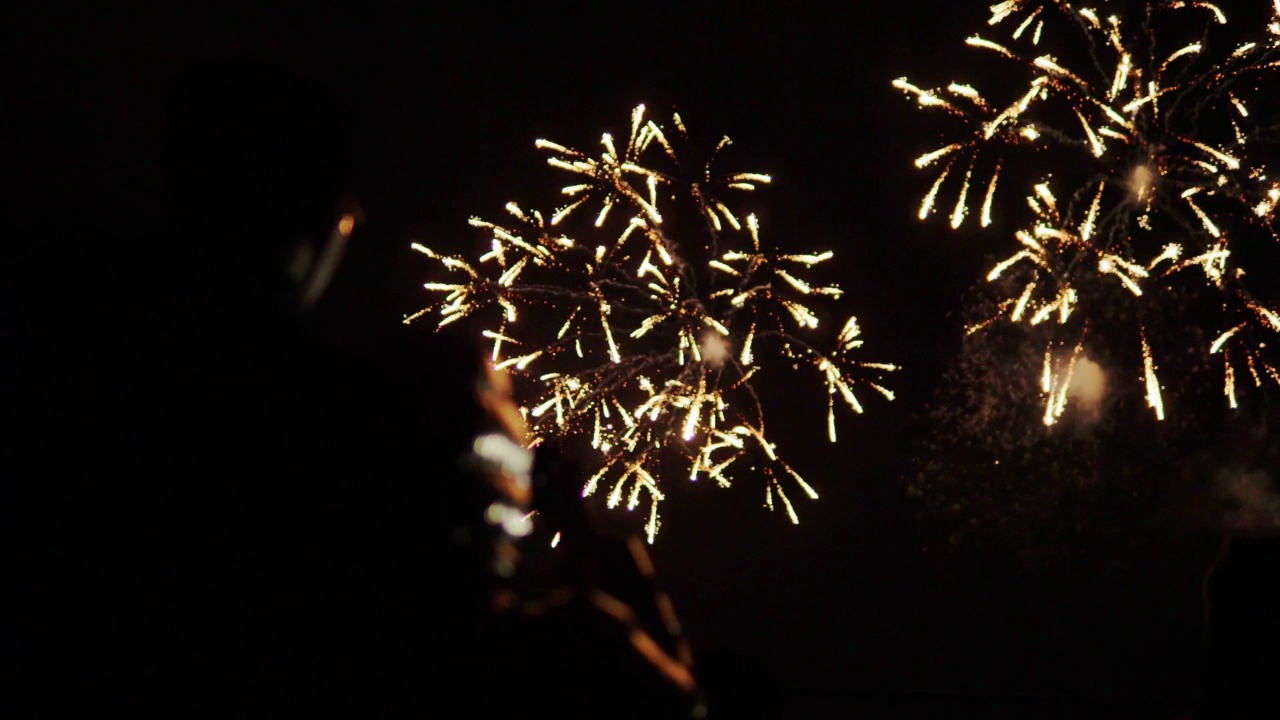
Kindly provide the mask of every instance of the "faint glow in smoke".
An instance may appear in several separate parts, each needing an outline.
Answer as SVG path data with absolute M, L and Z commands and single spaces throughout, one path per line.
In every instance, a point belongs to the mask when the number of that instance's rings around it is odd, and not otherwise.
M 703 361 L 716 368 L 721 367 L 731 357 L 732 349 L 727 338 L 718 332 L 708 330 L 701 333 L 699 346 Z
M 1082 357 L 1078 360 L 1067 391 L 1068 396 L 1082 409 L 1092 413 L 1096 412 L 1105 394 L 1107 382 L 1106 374 L 1099 365 L 1087 357 Z
M 1151 190 L 1156 177 L 1150 167 L 1144 164 L 1135 167 L 1129 179 L 1129 188 L 1135 201 L 1139 203 L 1146 203 L 1151 197 Z

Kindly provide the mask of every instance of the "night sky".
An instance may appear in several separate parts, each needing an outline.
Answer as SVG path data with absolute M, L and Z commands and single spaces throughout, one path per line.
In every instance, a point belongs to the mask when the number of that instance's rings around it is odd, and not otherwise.
M 933 85 L 963 75 L 963 38 L 986 29 L 986 2 L 783 3 L 746 1 L 677 3 L 352 3 L 336 10 L 319 3 L 213 3 L 194 11 L 147 3 L 114 3 L 75 12 L 34 5 L 23 12 L 33 28 L 19 39 L 18 80 L 33 118 L 57 137 L 25 171 L 33 183 L 84 196 L 104 221 L 144 227 L 157 222 L 159 89 L 189 60 L 229 54 L 273 62 L 315 80 L 355 119 L 355 190 L 367 217 L 318 316 L 352 334 L 370 313 L 394 320 L 430 301 L 420 287 L 434 267 L 408 247 L 415 240 L 445 251 L 468 253 L 487 239 L 465 223 L 471 215 L 497 216 L 507 200 L 549 201 L 560 183 L 532 144 L 540 136 L 592 151 L 602 131 L 625 132 L 631 108 L 642 102 L 660 119 L 675 108 L 705 144 L 729 134 L 735 167 L 771 173 L 774 183 L 757 197 L 769 238 L 788 250 L 833 249 L 837 257 L 825 276 L 847 290 L 842 302 L 864 325 L 867 357 L 904 366 L 891 380 L 895 402 L 866 393 L 867 414 L 838 416 L 840 444 L 827 445 L 821 384 L 802 375 L 774 418 L 778 443 L 821 494 L 820 502 L 799 501 L 800 526 L 765 510 L 755 485 L 723 491 L 701 486 L 667 502 L 654 554 L 689 634 L 700 652 L 752 668 L 795 717 L 861 710 L 890 713 L 939 706 L 1027 716 L 1135 707 L 1164 716 L 1193 705 L 1200 638 L 1200 576 L 1213 554 L 1212 533 L 1144 537 L 1140 550 L 1038 552 L 1026 553 L 1026 538 L 976 529 L 977 542 L 952 542 L 954 528 L 907 491 L 906 477 L 944 370 L 961 345 L 960 297 L 1006 245 L 998 233 L 950 232 L 941 222 L 919 223 L 914 213 L 933 176 L 913 170 L 911 159 L 935 146 L 936 123 L 890 86 L 903 74 Z M 1135 520 L 1134 533 L 1160 532 Z

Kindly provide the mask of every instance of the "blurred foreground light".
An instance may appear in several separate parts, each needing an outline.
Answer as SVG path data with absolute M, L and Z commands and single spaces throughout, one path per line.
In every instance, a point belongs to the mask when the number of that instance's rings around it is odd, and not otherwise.
M 354 230 L 356 222 L 355 216 L 349 213 L 343 215 L 338 222 L 338 232 L 345 237 L 351 235 Z
M 489 433 L 476 437 L 472 446 L 475 455 L 500 467 L 502 471 L 511 476 L 523 488 L 530 486 L 530 475 L 533 465 L 533 455 L 531 451 L 517 443 L 503 433 Z
M 501 525 L 505 533 L 514 537 L 524 537 L 532 533 L 532 522 L 528 514 L 508 505 L 496 501 L 486 509 L 486 518 L 489 523 L 495 525 Z

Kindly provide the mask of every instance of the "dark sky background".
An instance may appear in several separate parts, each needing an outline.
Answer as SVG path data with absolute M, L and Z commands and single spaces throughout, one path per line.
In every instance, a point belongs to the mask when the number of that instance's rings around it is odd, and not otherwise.
M 932 145 L 933 122 L 889 86 L 900 75 L 936 84 L 954 77 L 964 38 L 985 28 L 987 2 L 742 2 L 418 3 L 110 3 L 93 10 L 29 4 L 14 70 L 31 116 L 58 138 L 26 172 L 41 186 L 91 196 L 104 219 L 145 225 L 157 220 L 159 88 L 186 61 L 224 53 L 260 58 L 305 75 L 329 90 L 355 119 L 355 186 L 368 218 L 321 312 L 337 325 L 374 311 L 394 318 L 419 308 L 430 263 L 408 249 L 414 239 L 441 250 L 467 252 L 481 239 L 465 222 L 471 214 L 495 215 L 508 200 L 541 197 L 558 183 L 532 145 L 539 136 L 591 150 L 604 130 L 624 131 L 633 105 L 644 102 L 656 117 L 678 108 L 696 137 L 732 136 L 737 167 L 771 173 L 775 183 L 760 196 L 769 236 L 785 247 L 834 249 L 845 304 L 864 324 L 868 356 L 905 366 L 890 382 L 899 395 L 892 405 L 869 394 L 866 415 L 839 417 L 840 445 L 826 445 L 823 408 L 790 401 L 780 442 L 823 499 L 799 504 L 801 526 L 764 510 L 756 488 L 678 496 L 666 505 L 655 556 L 696 646 L 756 665 L 794 713 L 917 706 L 934 696 L 991 698 L 992 708 L 1016 707 L 1023 696 L 1053 697 L 1055 707 L 1136 703 L 1145 707 L 1185 707 L 1194 696 L 1200 613 L 1199 581 L 1209 555 L 1197 545 L 1173 545 L 1122 573 L 1085 559 L 1025 562 L 1014 549 L 946 550 L 945 533 L 903 489 L 917 416 L 940 382 L 945 361 L 960 347 L 960 326 L 950 314 L 1002 239 L 916 222 L 915 209 L 932 176 L 916 173 L 910 161 Z M 439 459 L 422 457 L 425 472 Z

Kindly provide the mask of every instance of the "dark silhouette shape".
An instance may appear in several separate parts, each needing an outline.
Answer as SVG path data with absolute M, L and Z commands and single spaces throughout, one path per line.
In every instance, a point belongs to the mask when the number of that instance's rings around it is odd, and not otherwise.
M 15 697 L 49 715 L 216 717 L 244 715 L 422 717 L 445 709 L 465 716 L 519 713 L 560 717 L 696 717 L 699 707 L 686 644 L 641 540 L 602 535 L 581 513 L 580 474 L 548 448 L 537 452 L 536 493 L 478 459 L 477 439 L 500 434 L 517 441 L 519 416 L 472 344 L 450 335 L 410 332 L 392 316 L 367 318 L 361 337 L 332 337 L 310 311 L 323 294 L 348 241 L 360 243 L 360 209 L 350 192 L 349 120 L 319 88 L 281 69 L 250 61 L 216 60 L 191 67 L 173 81 L 166 99 L 164 228 L 120 244 L 117 227 L 84 227 L 96 252 L 43 257 L 43 270 L 64 282 L 44 294 L 43 336 L 16 354 L 27 414 L 13 485 L 3 491 L 17 570 L 5 589 L 10 610 L 4 660 L 23 682 Z M 565 538 L 561 548 L 549 548 L 549 535 L 522 536 L 491 517 L 492 506 L 527 512 L 531 502 Z
M 1204 719 L 1270 717 L 1280 711 L 1280 698 L 1276 684 L 1280 677 L 1280 613 L 1276 610 L 1280 596 L 1276 576 L 1280 568 L 1280 534 L 1239 534 L 1225 538 L 1219 557 L 1206 576 L 1205 638 L 1206 644 L 1206 671 L 1204 677 L 1204 704 L 1195 717 Z
M 762 720 L 782 717 L 782 695 L 780 685 L 776 677 L 763 660 L 751 654 L 729 648 L 716 648 L 698 652 L 695 656 L 700 678 L 707 695 L 707 720 Z
M 342 207 L 343 196 L 350 192 L 350 119 L 318 88 L 267 65 L 226 59 L 196 65 L 168 88 L 165 184 L 170 233 L 155 254 L 182 271 L 176 274 L 188 288 L 186 292 L 217 300 L 217 306 L 201 309 L 222 315 L 242 308 L 256 317 L 273 304 L 283 310 L 315 303 L 341 257 L 341 244 L 353 227 L 335 228 L 343 212 L 357 219 L 354 207 Z
M 481 423 L 474 387 L 480 365 L 469 344 L 414 336 L 374 317 L 359 344 L 329 338 L 304 312 L 320 295 L 359 214 L 348 201 L 348 123 L 320 89 L 281 70 L 250 62 L 216 61 L 192 69 L 173 83 L 166 126 L 166 228 L 143 239 L 114 245 L 119 228 L 86 226 L 92 241 L 113 247 L 88 257 L 47 257 L 50 309 L 38 319 L 43 332 L 15 354 L 26 412 L 15 470 L 5 481 L 6 551 L 16 551 L 15 572 L 7 582 L 5 658 L 22 682 L 14 696 L 47 714 L 218 716 L 255 714 L 417 716 L 468 698 L 462 690 L 490 651 L 484 632 L 488 613 L 482 520 L 485 494 L 457 462 Z
M 642 538 L 610 532 L 592 521 L 579 494 L 586 475 L 554 445 L 539 446 L 532 475 L 536 531 L 523 541 L 521 564 L 511 593 L 503 598 L 501 619 L 512 648 L 529 661 L 511 674 L 512 697 L 521 699 L 507 710 L 535 708 L 556 717 L 696 718 L 705 716 L 705 706 L 692 671 L 692 657 L 670 599 L 662 590 Z

